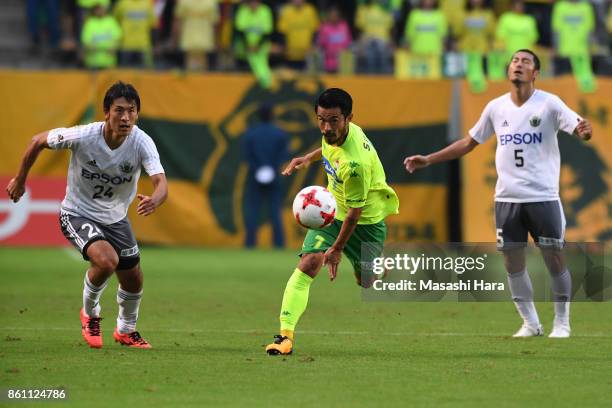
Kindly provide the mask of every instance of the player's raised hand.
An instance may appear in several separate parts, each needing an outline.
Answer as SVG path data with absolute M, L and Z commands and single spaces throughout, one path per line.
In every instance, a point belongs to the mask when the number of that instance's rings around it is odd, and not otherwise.
M 293 158 L 286 168 L 282 171 L 281 175 L 287 176 L 291 175 L 295 170 L 298 170 L 306 167 L 310 164 L 310 160 L 305 156 L 301 157 Z
M 581 119 L 576 127 L 574 133 L 583 140 L 587 141 L 591 139 L 592 135 L 592 127 L 589 121 L 584 119 Z
M 157 206 L 151 197 L 141 194 L 137 194 L 137 197 L 140 201 L 137 208 L 137 213 L 140 215 L 147 216 L 153 213 Z
M 338 265 L 340 262 L 342 254 L 342 251 L 338 250 L 332 247 L 325 252 L 324 257 L 324 265 L 327 265 L 330 279 L 332 282 L 336 278 Z
M 430 164 L 426 156 L 418 155 L 413 155 L 415 156 L 406 157 L 404 161 L 405 168 L 409 173 L 413 173 L 415 170 L 426 167 Z
M 14 202 L 18 202 L 25 192 L 25 183 L 21 182 L 16 178 L 12 178 L 7 185 L 6 190 L 10 199 Z

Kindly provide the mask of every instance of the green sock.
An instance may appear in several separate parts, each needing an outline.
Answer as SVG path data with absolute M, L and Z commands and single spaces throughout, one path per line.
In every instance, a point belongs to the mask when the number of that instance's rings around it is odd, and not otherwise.
M 500 81 L 505 79 L 506 75 L 506 66 L 505 53 L 498 51 L 493 51 L 488 54 L 487 58 L 488 74 L 490 80 L 495 81 Z
M 480 93 L 485 91 L 487 86 L 484 72 L 482 60 L 483 56 L 479 53 L 467 53 L 467 76 L 468 82 L 470 86 L 471 91 L 475 93 Z
M 596 85 L 591 65 L 591 59 L 590 55 L 577 55 L 569 57 L 574 75 L 578 82 L 579 87 L 582 92 L 590 93 L 595 91 Z
M 312 282 L 313 278 L 304 273 L 300 269 L 296 268 L 290 278 L 285 289 L 282 303 L 280 316 L 281 330 L 281 334 L 293 339 L 293 332 L 297 324 L 299 319 L 305 310 L 307 305 L 309 293 L 309 289 Z

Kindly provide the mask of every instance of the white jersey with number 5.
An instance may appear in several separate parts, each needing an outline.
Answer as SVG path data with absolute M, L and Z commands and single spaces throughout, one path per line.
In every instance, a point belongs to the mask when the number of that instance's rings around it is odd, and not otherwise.
M 62 210 L 86 217 L 106 225 L 112 224 L 121 220 L 127 215 L 128 208 L 136 194 L 138 181 L 142 166 L 149 175 L 164 173 L 154 141 L 144 132 L 134 125 L 131 133 L 118 148 L 111 150 L 103 137 L 104 122 L 96 122 L 87 125 L 54 129 L 48 132 L 47 142 L 51 149 L 70 149 L 72 153 L 69 166 L 66 195 L 62 203 Z
M 564 104 L 558 96 L 536 89 L 529 99 L 520 107 L 516 106 L 508 93 L 489 102 L 475 126 L 469 131 L 469 135 L 480 144 L 486 141 L 494 132 L 497 136 L 497 145 L 495 162 L 498 177 L 495 195 L 495 201 L 519 203 L 559 200 L 560 157 L 557 136 L 559 130 L 572 134 L 581 118 Z

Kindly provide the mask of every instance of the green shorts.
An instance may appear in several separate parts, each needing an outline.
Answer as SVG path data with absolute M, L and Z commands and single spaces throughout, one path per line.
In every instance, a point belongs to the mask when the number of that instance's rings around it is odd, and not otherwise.
M 373 259 L 381 255 L 387 234 L 387 228 L 383 220 L 378 223 L 367 225 L 357 225 L 353 233 L 350 237 L 343 251 L 350 261 L 354 269 L 355 275 L 358 276 L 365 271 L 367 265 L 371 265 Z M 325 228 L 319 229 L 309 229 L 304 240 L 300 254 L 315 253 L 324 252 L 332 246 L 336 240 L 340 232 L 342 222 L 338 220 L 334 220 L 332 224 Z M 372 267 L 367 267 L 368 271 Z

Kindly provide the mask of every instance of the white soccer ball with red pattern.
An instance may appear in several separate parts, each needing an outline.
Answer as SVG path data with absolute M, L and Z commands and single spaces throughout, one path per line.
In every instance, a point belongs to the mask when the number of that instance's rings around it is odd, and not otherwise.
M 304 227 L 313 229 L 326 227 L 333 222 L 336 212 L 336 202 L 334 196 L 326 188 L 319 186 L 310 186 L 301 190 L 296 196 L 293 202 L 293 213 L 297 222 Z

